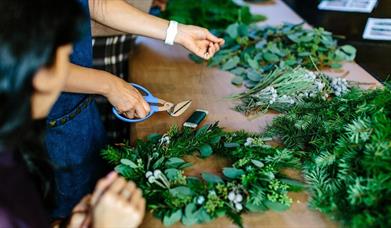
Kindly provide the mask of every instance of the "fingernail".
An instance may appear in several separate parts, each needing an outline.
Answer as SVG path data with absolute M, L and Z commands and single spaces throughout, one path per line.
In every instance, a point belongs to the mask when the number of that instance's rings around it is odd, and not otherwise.
M 112 171 L 107 175 L 107 179 L 112 179 L 116 177 L 117 175 L 118 174 L 114 171 Z

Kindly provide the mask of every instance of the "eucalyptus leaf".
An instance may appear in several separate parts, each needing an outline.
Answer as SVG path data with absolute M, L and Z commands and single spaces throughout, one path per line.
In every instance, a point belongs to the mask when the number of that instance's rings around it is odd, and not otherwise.
M 173 158 L 169 158 L 166 162 L 166 165 L 167 167 L 176 168 L 185 163 L 186 163 L 183 159 L 176 157 L 171 157 Z
M 199 148 L 200 154 L 203 157 L 207 157 L 211 155 L 212 155 L 213 151 L 212 147 L 208 144 L 204 144 Z
M 170 169 L 166 169 L 164 172 L 166 176 L 170 181 L 174 181 L 178 175 L 179 171 L 178 169 L 172 168 L 168 168 Z
M 159 141 L 161 137 L 161 134 L 155 133 L 153 133 L 147 136 L 147 140 L 155 143 Z
M 267 52 L 263 54 L 263 59 L 268 62 L 271 63 L 275 63 L 279 61 L 279 57 L 275 54 Z
M 262 78 L 261 78 L 260 74 L 255 71 L 252 70 L 248 72 L 247 77 L 249 79 L 254 82 L 258 82 L 261 81 Z
M 154 163 L 152 167 L 154 168 L 152 169 L 157 169 L 161 166 L 164 161 L 164 159 L 166 158 L 162 157 L 160 158 Z
M 232 78 L 231 83 L 237 86 L 241 86 L 243 83 L 243 77 L 237 76 L 236 76 Z
M 225 182 L 221 179 L 222 178 L 218 176 L 208 172 L 203 172 L 201 175 L 204 180 L 208 183 L 214 184 L 223 183 Z
M 264 165 L 261 161 L 253 159 L 250 161 L 256 166 L 259 168 L 263 168 L 264 166 Z
M 242 169 L 232 168 L 224 168 L 223 170 L 223 174 L 227 177 L 232 179 L 236 179 L 241 177 L 241 176 L 245 174 L 245 173 Z
M 180 186 L 173 188 L 169 190 L 171 194 L 175 197 L 182 198 L 190 196 L 193 196 L 194 194 L 194 193 L 189 187 L 183 186 Z
M 229 25 L 226 30 L 226 32 L 232 39 L 236 39 L 239 35 L 238 29 L 239 31 L 239 25 L 238 23 L 234 23 L 234 24 Z
M 121 163 L 130 167 L 134 169 L 139 167 L 132 161 L 128 159 L 121 159 L 120 161 Z
M 240 58 L 237 56 L 234 57 L 230 59 L 225 63 L 223 64 L 222 69 L 223 70 L 229 70 L 236 67 L 239 63 L 240 62 Z
M 210 144 L 214 145 L 219 143 L 221 140 L 221 136 L 219 135 L 217 135 L 213 137 L 210 139 Z
M 176 223 L 181 220 L 182 216 L 182 211 L 183 210 L 179 209 L 178 210 L 172 213 L 168 213 L 164 216 L 163 220 L 163 224 L 166 226 L 170 226 Z
M 224 147 L 229 148 L 235 148 L 241 146 L 237 143 L 224 143 Z

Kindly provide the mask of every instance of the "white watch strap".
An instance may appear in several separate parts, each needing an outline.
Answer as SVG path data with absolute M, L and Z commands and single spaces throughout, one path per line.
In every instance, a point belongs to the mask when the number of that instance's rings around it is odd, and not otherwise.
M 169 45 L 173 45 L 175 40 L 176 34 L 177 36 L 178 26 L 178 22 L 174 21 L 170 21 L 167 30 L 166 34 L 165 43 Z

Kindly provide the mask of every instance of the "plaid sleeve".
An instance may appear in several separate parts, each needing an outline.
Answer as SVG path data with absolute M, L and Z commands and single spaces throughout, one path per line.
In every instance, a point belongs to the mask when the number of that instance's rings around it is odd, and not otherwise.
M 119 36 L 99 37 L 94 37 L 92 41 L 93 49 L 93 68 L 103 70 L 111 73 L 127 81 L 129 77 L 129 57 L 132 52 L 134 41 L 134 36 L 130 35 L 117 35 Z M 105 97 L 97 96 L 96 101 L 102 120 L 106 129 L 109 142 L 110 143 L 122 142 L 124 140 L 128 140 L 130 135 L 130 130 L 129 125 L 115 118 L 111 111 L 112 107 Z

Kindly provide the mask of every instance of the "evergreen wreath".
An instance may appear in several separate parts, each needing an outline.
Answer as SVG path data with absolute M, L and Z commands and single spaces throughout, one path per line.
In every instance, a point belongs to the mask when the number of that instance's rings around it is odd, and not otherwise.
M 268 139 L 241 131 L 237 132 L 224 132 L 217 124 L 207 125 L 196 131 L 186 128 L 181 130 L 177 127 L 172 127 L 165 135 L 152 134 L 144 141 L 138 140 L 135 147 L 124 145 L 112 146 L 103 151 L 103 157 L 116 166 L 115 170 L 127 179 L 133 181 L 142 189 L 150 210 L 168 226 L 180 221 L 186 225 L 209 222 L 217 217 L 226 216 L 232 219 L 235 224 L 242 226 L 242 221 L 240 215 L 243 211 L 260 212 L 270 209 L 281 211 L 288 209 L 292 201 L 287 194 L 290 191 L 300 189 L 303 184 L 287 177 L 281 173 L 282 168 L 298 167 L 299 161 L 290 150 L 274 148 L 265 143 Z M 222 171 L 223 177 L 206 172 L 201 173 L 201 178 L 197 177 L 184 175 L 185 168 L 192 165 L 181 158 L 185 155 L 191 155 L 196 153 L 203 159 L 214 154 L 224 157 L 233 162 L 231 167 L 225 167 Z

